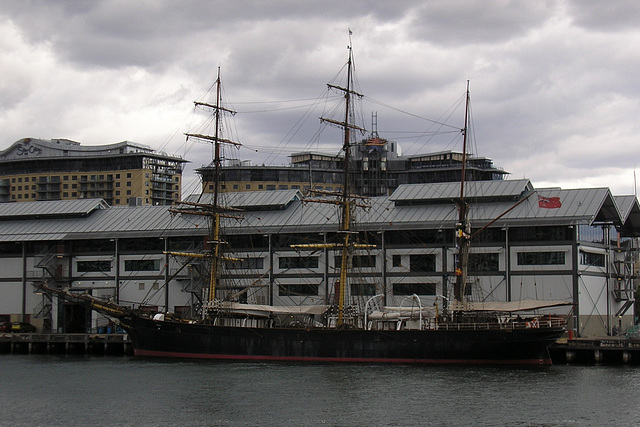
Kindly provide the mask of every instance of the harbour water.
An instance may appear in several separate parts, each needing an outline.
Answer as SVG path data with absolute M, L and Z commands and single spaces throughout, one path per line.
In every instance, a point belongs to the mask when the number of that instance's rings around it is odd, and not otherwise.
M 138 359 L 130 357 L 2 355 L 0 359 L 0 425 L 23 426 L 45 425 L 216 426 L 455 426 L 470 425 L 493 426 L 631 426 L 640 424 L 640 368 L 631 366 L 555 366 L 540 368 L 364 365 L 200 362 Z

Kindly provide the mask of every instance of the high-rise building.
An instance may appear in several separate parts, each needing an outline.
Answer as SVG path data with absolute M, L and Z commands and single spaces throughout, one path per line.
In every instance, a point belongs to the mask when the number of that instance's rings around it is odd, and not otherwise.
M 182 182 L 182 167 L 187 161 L 179 157 L 159 153 L 147 146 L 127 141 L 102 146 L 82 146 L 77 142 L 64 139 L 45 140 L 30 138 L 25 138 L 17 141 L 0 153 L 0 202 L 27 202 L 32 201 L 101 198 L 111 205 L 133 204 L 138 205 L 168 205 L 180 199 Z

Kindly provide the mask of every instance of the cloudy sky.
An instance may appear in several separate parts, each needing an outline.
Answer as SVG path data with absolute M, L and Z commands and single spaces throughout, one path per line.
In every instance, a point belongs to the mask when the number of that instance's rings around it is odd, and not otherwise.
M 327 91 L 326 83 L 335 81 L 346 61 L 351 28 L 358 89 L 365 96 L 358 104 L 366 127 L 371 129 L 371 114 L 376 112 L 379 136 L 399 142 L 405 154 L 461 149 L 455 129 L 463 126 L 462 100 L 469 79 L 471 93 L 473 154 L 490 158 L 516 178 L 530 178 L 535 187 L 610 187 L 615 194 L 634 194 L 635 169 L 640 167 L 640 77 L 640 1 L 557 0 L 309 1 L 288 0 L 236 1 L 180 0 L 18 1 L 0 0 L 0 125 L 3 150 L 22 137 L 67 138 L 89 146 L 131 140 L 191 160 L 187 175 L 193 176 L 192 169 L 209 162 L 210 148 L 203 143 L 186 142 L 183 133 L 193 129 L 203 118 L 202 112 L 194 111 L 192 100 L 205 100 L 221 66 L 225 98 L 238 113 L 224 131 L 247 147 L 228 155 L 262 164 L 287 164 L 289 153 L 306 149 L 338 152 L 340 141 L 337 131 L 320 133 L 319 116 L 330 112 L 337 95 Z

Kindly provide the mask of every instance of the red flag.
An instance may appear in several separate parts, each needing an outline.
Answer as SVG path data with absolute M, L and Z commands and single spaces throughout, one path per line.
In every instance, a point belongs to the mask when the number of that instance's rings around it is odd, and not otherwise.
M 559 197 L 548 197 L 538 196 L 538 203 L 540 208 L 552 209 L 557 208 L 561 208 L 562 204 Z

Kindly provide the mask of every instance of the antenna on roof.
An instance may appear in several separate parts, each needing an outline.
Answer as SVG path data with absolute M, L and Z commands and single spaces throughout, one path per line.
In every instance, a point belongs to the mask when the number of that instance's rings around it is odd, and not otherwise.
M 371 137 L 374 138 L 378 138 L 379 136 L 377 128 L 377 112 L 372 112 L 372 130 Z

